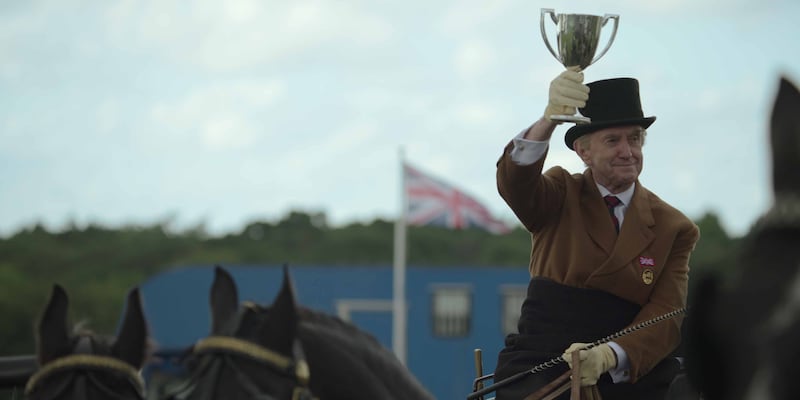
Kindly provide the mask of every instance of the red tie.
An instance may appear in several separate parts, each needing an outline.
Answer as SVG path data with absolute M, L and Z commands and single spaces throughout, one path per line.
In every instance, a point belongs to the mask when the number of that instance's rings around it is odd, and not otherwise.
M 620 199 L 615 196 L 611 195 L 604 196 L 604 201 L 606 202 L 609 212 L 615 227 L 617 233 L 619 233 L 619 222 L 614 212 L 615 208 L 621 203 Z

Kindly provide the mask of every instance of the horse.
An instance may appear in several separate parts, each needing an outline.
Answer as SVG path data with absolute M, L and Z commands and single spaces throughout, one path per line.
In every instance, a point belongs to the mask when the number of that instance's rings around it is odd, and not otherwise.
M 272 305 L 267 307 L 250 302 L 240 302 L 234 278 L 223 268 L 217 265 L 210 293 L 211 335 L 197 342 L 186 362 L 190 376 L 177 387 L 169 391 L 167 399 L 230 399 L 311 400 L 408 399 L 423 400 L 434 398 L 388 350 L 371 335 L 351 324 L 319 311 L 298 305 L 288 268 L 284 266 L 284 276 L 281 288 Z
M 57 284 L 52 287 L 50 298 L 37 325 L 36 336 L 38 370 L 28 379 L 25 389 L 26 397 L 30 400 L 87 399 L 99 400 L 106 399 L 145 399 L 144 383 L 139 371 L 146 361 L 148 333 L 138 288 L 131 291 L 127 297 L 127 307 L 117 337 L 100 336 L 87 331 L 69 332 L 67 325 L 68 297 L 64 288 Z
M 798 398 L 798 389 L 794 387 L 796 376 L 796 363 L 800 355 L 800 266 L 800 91 L 786 77 L 781 77 L 771 116 L 770 137 L 772 156 L 772 183 L 774 202 L 770 209 L 753 224 L 745 237 L 735 274 L 725 279 L 715 276 L 704 277 L 698 284 L 690 303 L 691 311 L 687 319 L 687 368 L 690 380 L 703 394 L 705 400 L 778 400 Z

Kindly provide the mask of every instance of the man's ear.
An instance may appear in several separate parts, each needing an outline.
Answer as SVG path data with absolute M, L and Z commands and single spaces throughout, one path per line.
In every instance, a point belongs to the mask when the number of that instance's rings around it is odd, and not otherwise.
M 585 164 L 589 165 L 590 158 L 589 149 L 585 148 L 582 144 L 583 143 L 581 140 L 577 139 L 573 142 L 573 147 L 575 151 Z

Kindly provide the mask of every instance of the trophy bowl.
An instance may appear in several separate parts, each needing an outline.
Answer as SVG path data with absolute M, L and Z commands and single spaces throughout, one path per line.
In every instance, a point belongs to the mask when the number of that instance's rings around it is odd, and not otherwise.
M 596 62 L 606 54 L 614 40 L 617 32 L 619 16 L 615 14 L 607 14 L 603 16 L 583 14 L 556 14 L 553 9 L 542 8 L 540 16 L 540 22 L 541 34 L 548 50 L 564 67 L 578 67 L 581 71 Z M 547 36 L 545 25 L 545 17 L 548 13 L 557 27 L 557 53 L 553 48 Z M 613 29 L 608 42 L 601 52 L 596 55 L 599 43 L 601 31 L 609 20 L 613 20 Z M 583 123 L 592 122 L 589 118 L 578 115 L 551 115 L 550 119 L 556 121 Z

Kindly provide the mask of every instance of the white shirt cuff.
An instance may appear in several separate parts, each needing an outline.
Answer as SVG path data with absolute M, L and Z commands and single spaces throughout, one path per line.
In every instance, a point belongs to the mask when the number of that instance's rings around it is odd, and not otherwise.
M 626 382 L 630 381 L 630 363 L 626 353 L 618 344 L 612 341 L 608 343 L 608 344 L 616 354 L 617 358 L 617 366 L 609 371 L 608 372 L 614 383 Z
M 514 146 L 510 153 L 511 159 L 515 164 L 524 166 L 533 164 L 541 159 L 548 148 L 549 142 L 547 141 L 535 141 L 522 138 L 528 130 L 527 128 L 512 139 Z

